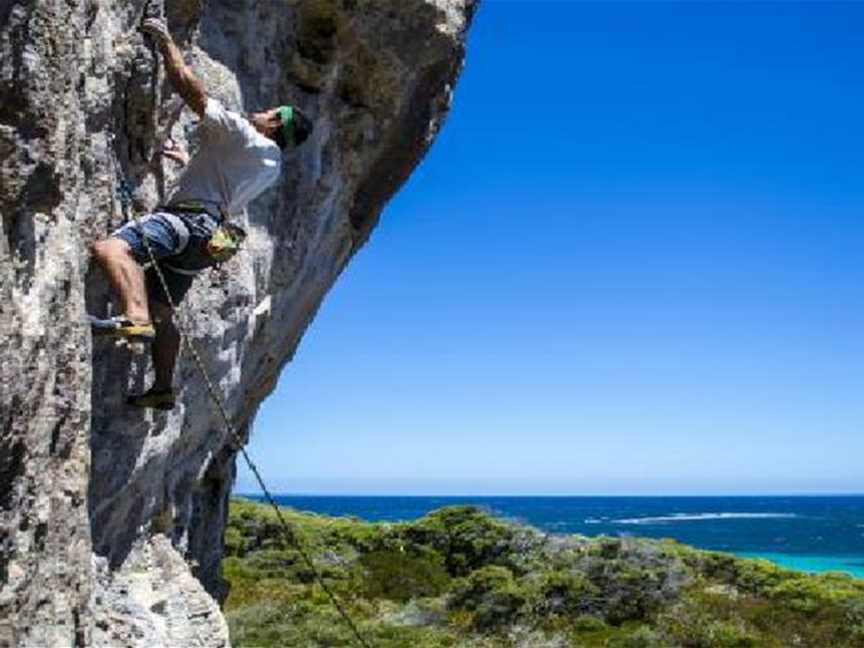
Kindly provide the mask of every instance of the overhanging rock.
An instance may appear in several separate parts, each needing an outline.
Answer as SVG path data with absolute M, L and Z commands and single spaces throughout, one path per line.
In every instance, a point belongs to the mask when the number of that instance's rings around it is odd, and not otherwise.
M 109 298 L 103 278 L 90 268 L 87 245 L 123 222 L 113 190 L 120 175 L 134 182 L 139 208 L 149 208 L 163 200 L 175 173 L 170 163 L 153 159 L 166 136 L 194 146 L 192 117 L 167 85 L 150 48 L 136 29 L 146 8 L 143 0 L 0 0 L 0 503 L 0 646 L 220 646 L 228 643 L 226 626 L 216 602 L 224 593 L 219 574 L 227 499 L 233 479 L 235 455 L 193 365 L 184 358 L 178 372 L 182 406 L 170 413 L 139 413 L 123 407 L 125 393 L 145 385 L 150 363 L 144 354 L 91 338 L 83 319 L 86 312 L 105 312 Z M 182 324 L 197 341 L 233 418 L 246 435 L 260 401 L 269 394 L 329 287 L 374 227 L 383 207 L 421 159 L 445 118 L 464 57 L 464 39 L 477 3 L 473 0 L 177 0 L 165 4 L 170 27 L 209 91 L 233 109 L 247 111 L 292 101 L 316 121 L 314 136 L 299 152 L 287 155 L 283 179 L 248 210 L 249 247 L 223 268 L 203 274 L 183 309 Z

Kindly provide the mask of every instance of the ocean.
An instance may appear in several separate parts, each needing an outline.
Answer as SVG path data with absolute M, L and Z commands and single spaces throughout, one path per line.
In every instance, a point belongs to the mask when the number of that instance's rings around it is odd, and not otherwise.
M 370 521 L 408 521 L 445 506 L 468 504 L 476 505 L 502 518 L 528 524 L 550 533 L 668 538 L 701 548 L 724 551 L 747 557 L 762 557 L 788 568 L 811 572 L 840 571 L 864 579 L 864 496 L 702 497 L 468 497 L 278 496 L 277 503 L 300 510 L 335 516 L 351 516 Z

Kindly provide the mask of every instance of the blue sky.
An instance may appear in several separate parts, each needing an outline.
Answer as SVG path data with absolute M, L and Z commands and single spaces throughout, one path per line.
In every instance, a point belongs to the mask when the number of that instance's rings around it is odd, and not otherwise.
M 510 2 L 487 0 L 474 23 L 466 66 L 447 125 L 422 166 L 387 208 L 379 227 L 333 288 L 273 395 L 263 405 L 249 448 L 274 490 L 287 493 L 445 494 L 653 494 L 863 492 L 864 439 L 864 128 L 864 52 L 859 41 L 864 5 L 857 3 L 660 3 Z M 249 473 L 241 466 L 236 491 L 257 492 Z

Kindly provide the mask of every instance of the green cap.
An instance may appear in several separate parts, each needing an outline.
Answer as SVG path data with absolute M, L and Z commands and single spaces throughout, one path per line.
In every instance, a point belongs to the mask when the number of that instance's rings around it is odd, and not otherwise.
M 292 106 L 284 105 L 279 108 L 279 112 L 282 123 L 282 132 L 285 140 L 289 145 L 293 146 L 295 142 L 294 133 L 294 110 Z

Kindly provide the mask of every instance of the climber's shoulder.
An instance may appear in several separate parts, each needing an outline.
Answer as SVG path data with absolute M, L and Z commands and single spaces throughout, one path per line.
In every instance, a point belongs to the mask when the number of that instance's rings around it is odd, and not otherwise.
M 217 99 L 207 96 L 201 116 L 201 125 L 211 136 L 228 141 L 245 141 L 253 137 L 255 132 L 245 117 L 237 112 L 227 109 L 223 103 Z

